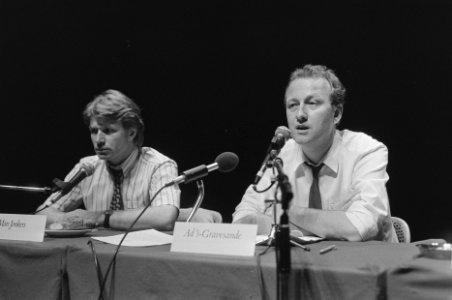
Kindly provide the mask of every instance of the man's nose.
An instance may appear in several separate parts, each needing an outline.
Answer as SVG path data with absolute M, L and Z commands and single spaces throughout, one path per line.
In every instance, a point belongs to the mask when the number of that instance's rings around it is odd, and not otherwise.
M 103 133 L 102 132 L 98 132 L 96 135 L 95 140 L 96 144 L 99 145 L 104 145 L 105 143 L 105 137 Z
M 300 105 L 300 106 L 297 112 L 296 116 L 296 120 L 300 123 L 302 123 L 306 121 L 307 119 L 307 115 L 306 113 L 303 105 Z

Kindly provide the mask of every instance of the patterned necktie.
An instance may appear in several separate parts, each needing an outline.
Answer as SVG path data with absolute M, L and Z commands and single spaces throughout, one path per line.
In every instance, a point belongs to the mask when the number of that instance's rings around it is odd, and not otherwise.
M 311 165 L 307 164 L 311 169 L 312 171 L 312 175 L 313 179 L 310 190 L 309 199 L 309 208 L 323 209 L 322 208 L 321 197 L 319 188 L 318 177 L 320 171 L 323 166 L 323 164 L 316 166 Z
M 114 181 L 114 190 L 112 199 L 110 205 L 110 209 L 113 210 L 123 210 L 123 203 L 122 198 L 121 189 L 123 178 L 123 173 L 121 169 L 118 170 L 110 169 L 111 174 L 112 173 Z

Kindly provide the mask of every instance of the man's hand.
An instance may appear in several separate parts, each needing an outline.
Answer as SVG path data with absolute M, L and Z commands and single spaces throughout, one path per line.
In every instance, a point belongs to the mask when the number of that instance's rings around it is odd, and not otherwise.
M 220 223 L 222 222 L 222 218 L 221 214 L 215 211 L 201 208 L 198 208 L 196 212 L 192 218 L 190 222 L 201 223 Z M 179 216 L 177 220 L 179 222 L 185 222 L 188 218 L 191 213 L 193 208 L 185 208 L 180 210 Z
M 66 213 L 59 218 L 57 222 L 63 226 L 63 229 L 74 229 L 93 228 L 98 226 L 100 218 L 104 215 L 102 212 L 87 211 L 87 210 L 78 209 L 73 211 Z
M 258 226 L 258 230 L 257 234 L 260 235 L 266 235 L 270 233 L 272 227 L 273 221 L 272 217 L 262 214 L 257 213 L 253 214 L 247 215 L 235 221 L 234 223 L 239 224 L 257 224 Z

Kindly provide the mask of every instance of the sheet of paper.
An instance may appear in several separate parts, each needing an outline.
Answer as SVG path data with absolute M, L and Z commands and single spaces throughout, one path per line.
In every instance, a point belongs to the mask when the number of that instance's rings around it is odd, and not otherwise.
M 126 237 L 121 246 L 139 247 L 154 246 L 169 244 L 171 244 L 173 238 L 172 236 L 158 231 L 154 229 L 150 229 L 144 230 L 130 232 Z M 92 239 L 111 244 L 118 245 L 122 238 L 123 238 L 124 234 L 117 235 L 101 237 L 92 237 Z
M 291 236 L 291 239 L 299 239 L 306 242 L 315 242 L 320 241 L 325 239 L 320 237 L 314 236 L 305 236 L 297 237 Z
M 320 237 L 314 236 L 295 236 L 291 235 L 290 238 L 292 240 L 299 243 L 303 244 L 307 244 L 317 242 L 325 239 Z M 268 235 L 257 235 L 256 238 L 256 245 L 265 245 L 268 243 L 268 239 L 269 239 Z M 271 241 L 274 242 L 274 241 L 275 240 Z

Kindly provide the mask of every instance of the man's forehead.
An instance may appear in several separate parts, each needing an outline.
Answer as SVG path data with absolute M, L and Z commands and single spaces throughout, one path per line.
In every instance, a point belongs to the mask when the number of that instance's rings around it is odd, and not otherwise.
M 330 84 L 326 79 L 322 78 L 297 78 L 290 83 L 287 89 L 286 94 L 288 93 L 299 92 L 319 92 L 323 93 L 327 92 L 330 93 L 332 92 L 332 88 Z
M 90 126 L 91 128 L 96 127 L 108 127 L 121 126 L 121 123 L 118 121 L 112 121 L 105 118 L 96 117 L 92 117 L 90 121 Z

